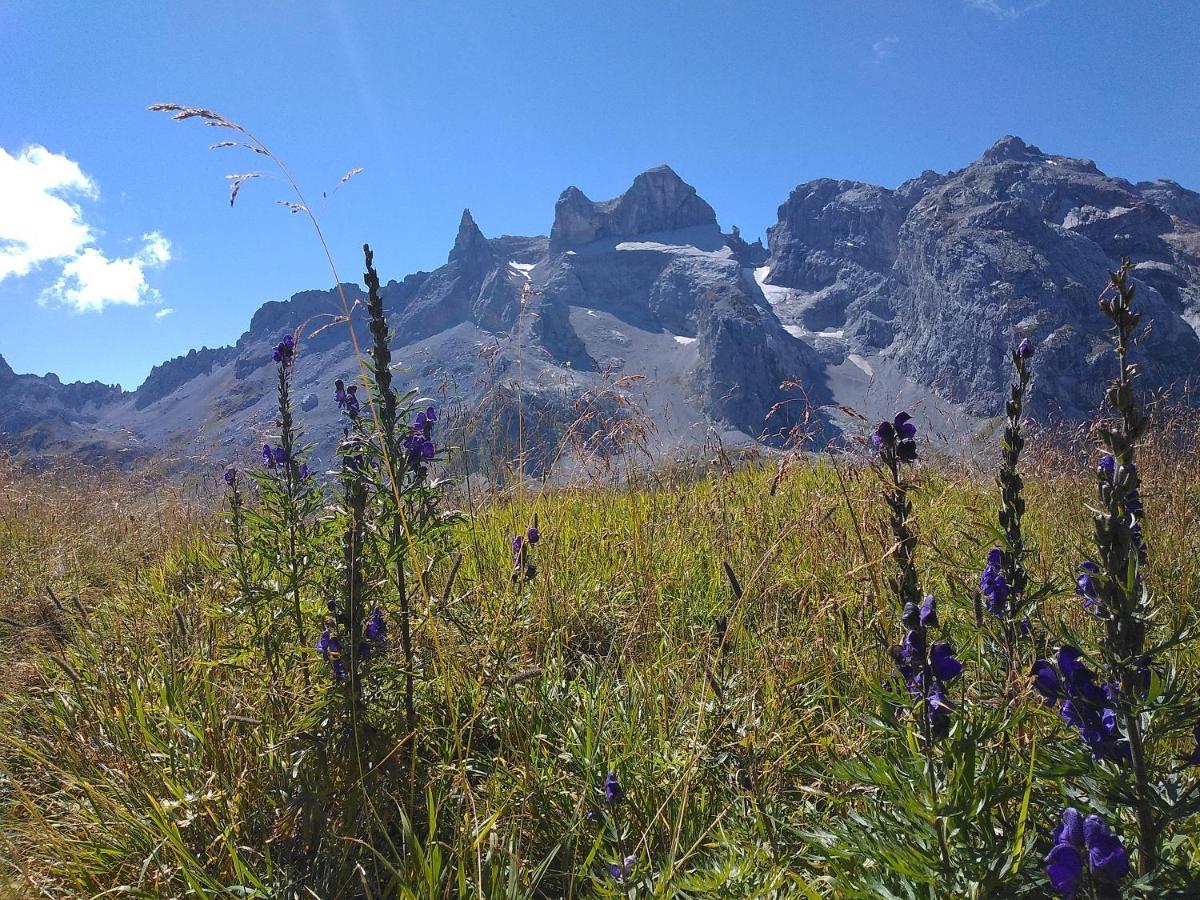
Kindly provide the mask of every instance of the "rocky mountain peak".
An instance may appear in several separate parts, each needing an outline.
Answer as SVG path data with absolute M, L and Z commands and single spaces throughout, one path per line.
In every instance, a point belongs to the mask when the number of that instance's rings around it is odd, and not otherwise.
M 7 378 L 11 377 L 15 374 L 14 372 L 2 355 L 0 355 L 0 378 Z
M 981 160 L 987 162 L 998 163 L 1008 161 L 1015 161 L 1022 162 L 1043 157 L 1042 151 L 1035 146 L 1027 144 L 1019 137 L 1011 135 L 1006 135 L 1001 138 L 982 155 Z
M 717 226 L 716 212 L 696 191 L 668 166 L 662 165 L 638 175 L 629 189 L 618 197 L 602 202 L 593 202 L 578 188 L 570 187 L 563 192 L 556 204 L 554 225 L 551 231 L 551 246 L 558 250 L 604 238 L 628 237 L 637 235 L 672 231 L 697 226 Z
M 488 241 L 474 220 L 469 210 L 464 208 L 455 242 L 448 256 L 448 263 L 460 262 L 473 270 L 485 270 L 493 264 L 493 255 Z

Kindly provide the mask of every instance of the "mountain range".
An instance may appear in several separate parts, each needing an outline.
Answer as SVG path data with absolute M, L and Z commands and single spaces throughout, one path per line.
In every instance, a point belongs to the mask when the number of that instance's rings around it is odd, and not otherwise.
M 782 203 L 764 244 L 721 229 L 715 210 L 668 166 L 644 171 L 617 199 L 594 201 L 573 186 L 559 196 L 548 236 L 488 238 L 465 210 L 445 266 L 387 282 L 383 291 L 394 334 L 397 381 L 434 399 L 473 448 L 509 455 L 520 443 L 528 470 L 541 471 L 584 452 L 620 452 L 626 440 L 658 458 L 688 452 L 716 439 L 728 444 L 778 444 L 797 425 L 815 446 L 867 420 L 912 407 L 933 436 L 947 440 L 970 436 L 1002 411 L 1011 348 L 1025 337 L 1036 347 L 1030 413 L 1072 421 L 1093 415 L 1114 365 L 1096 298 L 1122 257 L 1132 260 L 1140 307 L 1153 329 L 1138 350 L 1145 389 L 1182 390 L 1200 371 L 1200 195 L 1169 180 L 1133 183 L 1101 172 L 1092 161 L 1053 155 L 1008 135 L 965 168 L 943 174 L 927 171 L 893 189 L 854 181 L 820 179 L 798 185 Z M 317 455 L 328 462 L 341 427 L 332 384 L 359 374 L 337 289 L 306 291 L 259 308 L 234 346 L 195 350 L 157 366 L 136 390 L 15 373 L 0 357 L 0 441 L 23 455 L 130 459 L 164 454 L 189 466 L 237 460 L 268 439 L 275 420 L 273 345 L 287 332 L 300 335 L 293 393 Z M 361 342 L 367 337 L 360 304 L 351 316 Z M 364 297 L 358 284 L 340 287 L 351 305 Z

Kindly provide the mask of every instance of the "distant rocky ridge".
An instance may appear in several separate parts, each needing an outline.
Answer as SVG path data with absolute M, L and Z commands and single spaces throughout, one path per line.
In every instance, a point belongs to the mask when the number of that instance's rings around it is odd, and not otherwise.
M 618 198 L 597 203 L 572 186 L 558 198 L 549 237 L 487 237 L 466 210 L 445 265 L 385 285 L 400 379 L 446 405 L 470 445 L 508 454 L 521 431 L 531 471 L 564 462 L 566 443 L 604 445 L 602 430 L 634 416 L 655 426 L 646 447 L 655 457 L 684 452 L 710 441 L 775 444 L 802 418 L 815 444 L 831 438 L 846 424 L 846 407 L 872 418 L 913 407 L 934 437 L 966 436 L 997 415 L 1009 375 L 1007 350 L 1025 336 L 1036 345 L 1032 414 L 1080 419 L 1094 412 L 1112 365 L 1096 297 L 1122 256 L 1134 261 L 1140 306 L 1154 329 L 1142 357 L 1146 389 L 1178 389 L 1200 372 L 1200 195 L 1168 180 L 1133 183 L 1101 173 L 1092 162 L 1047 154 L 1015 137 L 1004 137 L 967 168 L 942 175 L 928 171 L 894 189 L 822 178 L 798 186 L 781 206 L 764 245 L 720 229 L 715 210 L 666 165 L 645 172 Z M 16 374 L 0 359 L 0 440 L 26 454 L 140 455 L 168 453 L 192 466 L 234 459 L 269 434 L 274 422 L 271 347 L 285 331 L 302 334 L 293 390 L 318 453 L 329 459 L 341 425 L 331 397 L 332 379 L 358 374 L 338 291 L 308 291 L 261 306 L 234 347 L 196 350 L 157 366 L 137 391 Z M 349 304 L 363 296 L 358 285 L 341 286 Z

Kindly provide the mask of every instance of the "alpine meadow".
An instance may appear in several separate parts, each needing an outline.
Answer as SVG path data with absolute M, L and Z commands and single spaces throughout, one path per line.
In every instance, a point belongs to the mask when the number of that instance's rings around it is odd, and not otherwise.
M 341 134 L 317 95 L 281 140 L 232 112 L 146 98 L 137 127 L 177 148 L 141 175 L 166 192 L 218 160 L 227 191 L 204 196 L 236 229 L 266 206 L 275 230 L 255 231 L 252 264 L 286 285 L 287 226 L 298 224 L 328 286 L 261 304 L 238 339 L 211 347 L 202 320 L 236 328 L 234 262 L 133 221 L 138 196 L 110 199 L 70 157 L 0 126 L 0 286 L 40 284 L 23 321 L 73 317 L 55 337 L 9 333 L 0 358 L 0 897 L 273 898 L 886 898 L 890 900 L 1200 898 L 1200 194 L 1165 178 L 1130 180 L 1006 133 L 961 167 L 869 182 L 823 177 L 792 188 L 761 240 L 718 225 L 717 207 L 760 175 L 749 163 L 707 199 L 669 165 L 627 178 L 656 99 L 627 91 L 619 65 L 591 70 L 613 97 L 581 93 L 578 116 L 595 120 L 593 158 L 625 192 L 597 202 L 576 186 L 559 193 L 548 233 L 489 236 L 503 187 L 475 184 L 484 212 L 463 211 L 445 265 L 408 274 L 392 233 L 361 211 L 390 190 L 357 163 L 323 191 L 307 184 L 313 149 L 333 133 L 350 157 L 384 152 L 420 191 L 422 141 L 470 155 L 535 130 L 550 160 L 568 129 L 529 113 L 579 81 L 539 67 L 568 56 L 528 20 L 500 57 L 474 29 L 405 44 L 403 55 L 428 62 L 459 40 L 493 62 L 511 132 L 424 132 L 391 146 L 381 117 Z M 653 64 L 673 102 L 741 110 L 704 75 L 695 95 L 665 70 L 687 25 L 615 2 L 610 14 L 657 24 L 655 48 L 623 33 L 619 58 Z M 328 22 L 363 104 L 386 82 L 359 11 L 333 2 L 296 20 Z M 939 15 L 1010 36 L 1064 24 L 1068 3 L 945 2 Z M 904 61 L 917 44 L 898 16 L 851 74 L 880 96 L 917 90 Z M 149 370 L 138 388 L 23 373 L 28 348 Z M 1062 105 L 1106 103 L 1112 147 L 1149 149 L 1166 108 L 1118 108 L 1064 75 Z M 148 336 L 187 312 L 182 266 L 214 273 L 172 359 Z M 671 17 L 728 25 L 730 58 L 746 66 L 769 36 L 743 46 L 739 12 L 700 3 Z M 896 172 L 948 137 L 934 112 L 895 133 Z M 496 10 L 412 11 L 379 10 L 380 48 L 395 22 L 493 22 Z M 964 130 L 1028 120 L 960 96 Z M 883 28 L 814 7 L 800 18 L 822 28 Z M 754 107 L 783 147 L 806 122 Z M 280 70 L 299 84 L 332 69 L 312 54 Z M 561 9 L 558 17 L 617 42 L 595 13 Z M 1168 41 L 1160 80 L 1186 92 Z M 145 76 L 170 91 L 185 83 L 161 66 Z M 631 143 L 627 161 L 603 134 L 607 122 Z M 427 121 L 459 121 L 430 98 Z M 280 20 L 276 37 L 308 40 Z M 1192 111 L 1164 129 L 1199 126 Z

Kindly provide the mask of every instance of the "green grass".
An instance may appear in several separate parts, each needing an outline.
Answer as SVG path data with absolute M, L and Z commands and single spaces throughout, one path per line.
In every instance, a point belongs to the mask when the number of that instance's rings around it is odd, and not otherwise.
M 584 487 L 493 496 L 454 526 L 461 568 L 447 593 L 448 563 L 435 567 L 417 625 L 419 739 L 414 778 L 398 770 L 397 645 L 373 673 L 372 726 L 386 749 L 363 770 L 350 763 L 356 751 L 327 727 L 329 680 L 326 665 L 308 647 L 294 648 L 287 671 L 273 684 L 245 637 L 214 499 L 196 506 L 181 491 L 118 475 L 63 477 L 0 471 L 0 594 L 4 599 L 0 673 L 0 889 L 16 896 L 231 896 L 514 897 L 537 896 L 842 896 L 838 865 L 816 851 L 811 835 L 840 824 L 878 799 L 837 775 L 834 763 L 860 758 L 886 738 L 870 724 L 875 689 L 890 669 L 885 646 L 897 637 L 893 604 L 882 587 L 888 561 L 877 487 L 866 469 L 813 462 L 792 467 L 773 490 L 775 471 L 757 467 L 693 482 L 648 480 L 627 489 Z M 969 596 L 987 550 L 996 501 L 989 478 L 947 466 L 924 470 L 916 505 L 924 588 L 935 592 L 979 703 L 988 662 Z M 1027 499 L 1032 574 L 1061 584 L 1039 627 L 1088 629 L 1070 580 L 1090 537 L 1089 478 L 1071 471 L 1065 457 L 1035 449 Z M 1149 452 L 1144 467 L 1155 588 L 1180 620 L 1194 613 L 1200 569 L 1199 479 L 1189 453 Z M 1016 795 L 1025 833 L 1003 837 L 1028 855 L 1062 807 L 1052 784 L 1025 797 L 1033 745 L 1068 739 L 1053 712 L 1041 712 L 1018 676 L 1010 700 L 1031 710 L 1010 731 L 986 739 L 1017 747 Z M 509 542 L 537 513 L 541 527 L 536 577 L 525 591 L 510 582 Z M 610 768 L 619 772 L 630 801 L 611 816 L 603 808 L 600 784 Z M 637 860 L 625 886 L 606 876 L 619 848 Z M 323 598 L 317 583 L 305 598 L 316 637 Z M 718 616 L 729 617 L 725 661 L 713 631 Z M 722 566 L 728 563 L 744 588 L 736 601 Z

